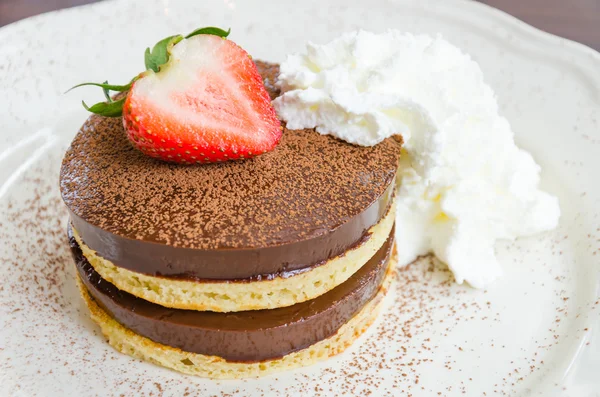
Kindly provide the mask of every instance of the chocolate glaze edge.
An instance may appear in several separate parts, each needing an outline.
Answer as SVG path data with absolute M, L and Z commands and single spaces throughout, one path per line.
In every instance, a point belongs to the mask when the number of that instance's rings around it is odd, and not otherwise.
M 231 362 L 255 362 L 279 358 L 330 337 L 356 314 L 377 294 L 387 270 L 394 238 L 394 229 L 386 242 L 368 263 L 343 284 L 312 300 L 284 308 L 234 313 L 216 313 L 166 308 L 143 300 L 120 290 L 100 277 L 82 254 L 76 240 L 70 239 L 71 250 L 81 279 L 92 298 L 110 315 L 123 326 L 158 343 L 179 348 L 189 352 L 221 357 Z
M 283 245 L 242 249 L 228 249 L 206 250 L 178 247 L 146 241 L 132 239 L 109 232 L 89 223 L 69 210 L 72 224 L 88 247 L 97 252 L 100 256 L 118 266 L 139 273 L 160 277 L 199 280 L 249 280 L 284 274 L 314 267 L 342 254 L 362 242 L 369 229 L 380 221 L 387 214 L 393 202 L 394 186 L 393 182 L 378 199 L 362 212 L 335 229 L 314 238 Z

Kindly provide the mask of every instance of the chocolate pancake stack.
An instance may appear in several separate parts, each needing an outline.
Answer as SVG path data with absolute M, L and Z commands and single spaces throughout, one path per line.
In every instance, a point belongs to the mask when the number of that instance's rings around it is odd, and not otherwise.
M 82 295 L 110 343 L 119 351 L 186 373 L 216 378 L 234 378 L 255 376 L 312 363 L 340 352 L 359 336 L 373 320 L 390 276 L 388 271 L 393 244 L 393 191 L 400 146 L 391 138 L 373 147 L 357 147 L 310 130 L 286 130 L 277 149 L 250 160 L 195 166 L 169 164 L 149 158 L 133 148 L 124 134 L 121 120 L 92 116 L 82 127 L 65 156 L 61 172 L 61 192 L 70 212 L 69 239 L 79 276 Z M 272 84 L 277 74 L 277 66 L 257 63 L 272 98 L 279 94 Z

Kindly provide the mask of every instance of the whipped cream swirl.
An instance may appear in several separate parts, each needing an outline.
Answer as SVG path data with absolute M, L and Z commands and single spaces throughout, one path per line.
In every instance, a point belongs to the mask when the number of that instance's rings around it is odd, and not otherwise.
M 509 240 L 556 228 L 560 212 L 557 198 L 539 190 L 540 169 L 529 153 L 516 146 L 510 124 L 500 115 L 494 92 L 484 81 L 481 69 L 468 55 L 438 36 L 414 35 L 390 30 L 382 34 L 360 31 L 346 34 L 324 45 L 308 44 L 304 53 L 290 55 L 281 65 L 279 82 L 284 94 L 274 101 L 275 108 L 290 129 L 315 128 L 319 133 L 332 135 L 353 144 L 372 146 L 393 135 L 401 135 L 404 141 L 398 176 L 396 232 L 400 265 L 406 265 L 421 255 L 432 253 L 449 266 L 459 284 L 466 281 L 475 288 L 483 288 L 503 273 L 493 248 L 497 240 Z

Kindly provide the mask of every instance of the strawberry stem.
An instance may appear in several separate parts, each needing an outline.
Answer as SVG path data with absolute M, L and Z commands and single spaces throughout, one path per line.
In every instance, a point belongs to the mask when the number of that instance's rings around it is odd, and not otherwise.
M 113 102 L 113 99 L 110 97 L 109 90 L 108 88 L 103 88 L 103 92 L 105 97 L 108 103 L 109 102 Z M 102 84 L 108 84 L 108 81 L 106 81 Z

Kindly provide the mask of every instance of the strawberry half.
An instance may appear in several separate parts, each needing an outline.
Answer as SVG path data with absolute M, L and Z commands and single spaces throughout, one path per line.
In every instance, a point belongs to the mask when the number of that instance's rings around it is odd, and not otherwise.
M 253 61 L 246 51 L 230 40 L 225 39 L 228 33 L 216 28 L 203 28 L 216 30 L 207 34 L 194 32 L 186 37 L 175 36 L 162 40 L 151 50 L 146 50 L 146 65 L 148 69 L 126 86 L 88 83 L 82 85 L 98 85 L 104 89 L 108 101 L 85 108 L 95 113 L 107 116 L 122 116 L 126 133 L 133 145 L 148 156 L 182 164 L 207 163 L 249 158 L 272 150 L 281 139 L 282 129 L 262 80 Z M 108 91 L 128 92 L 125 97 L 117 101 L 111 101 Z

